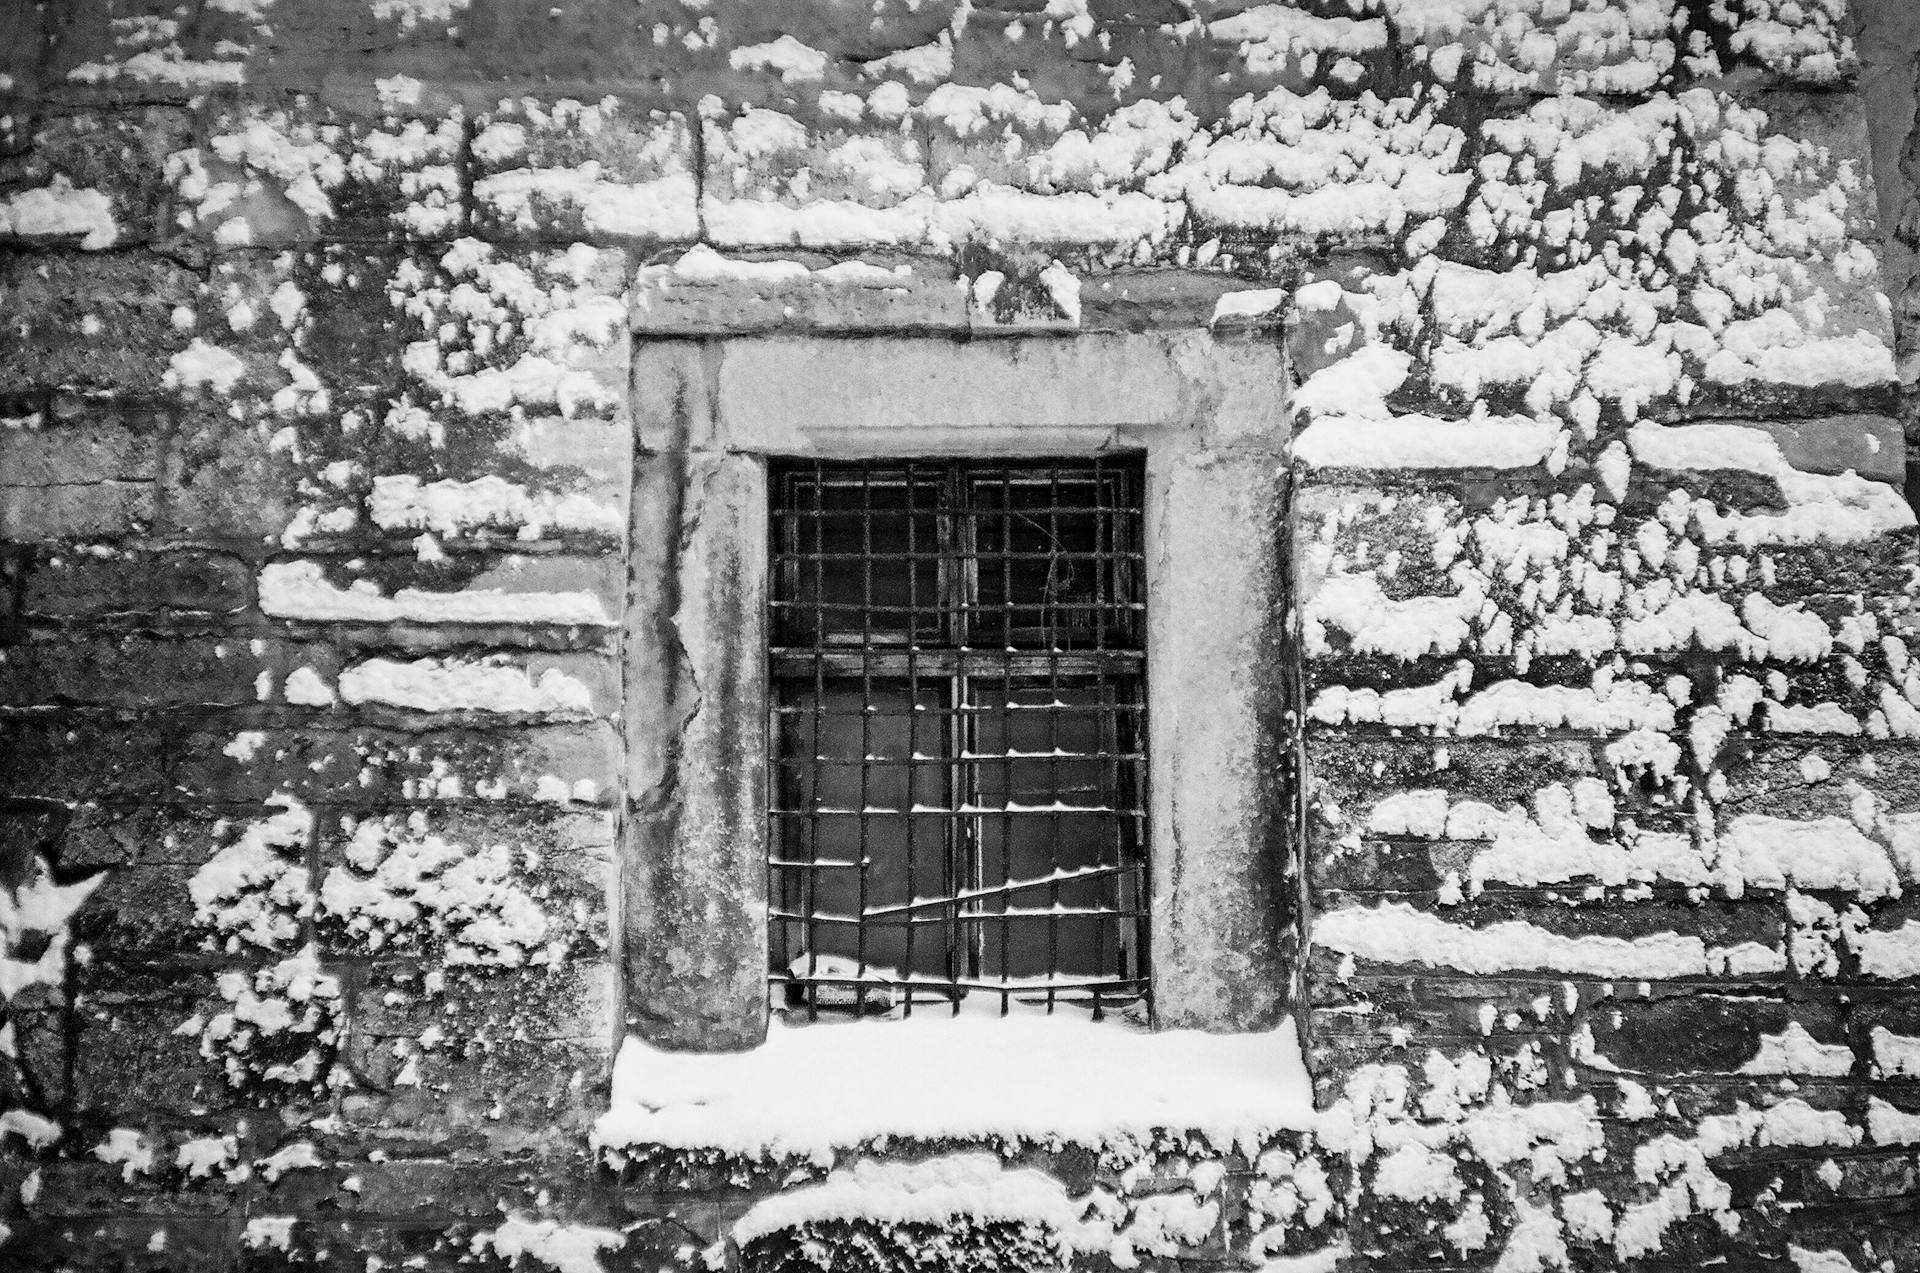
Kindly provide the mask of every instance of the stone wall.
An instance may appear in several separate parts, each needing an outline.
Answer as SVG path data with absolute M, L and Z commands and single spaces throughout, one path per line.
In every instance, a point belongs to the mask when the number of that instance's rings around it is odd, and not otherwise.
M 1301 684 L 1287 762 L 1305 776 L 1285 864 L 1311 950 L 1289 984 L 1324 1113 L 1316 1130 L 1252 1161 L 1208 1144 L 1000 1146 L 1086 1194 L 1103 1189 L 1136 1238 L 1106 1258 L 1256 1267 L 1267 1251 L 1356 1268 L 1919 1267 L 1920 665 L 1912 660 L 1912 516 L 1899 492 L 1914 432 L 1912 61 L 1920 36 L 1898 0 L 1848 16 L 1840 0 L 1302 0 L 1285 6 L 1108 1 L 78 0 L 0 9 L 0 571 L 0 1219 L 20 1268 L 688 1267 L 783 1176 L 767 1163 L 604 1162 L 588 1145 L 626 1013 L 617 839 L 629 799 L 653 789 L 629 767 L 630 609 L 635 529 L 675 524 L 636 491 L 635 437 L 665 344 L 750 335 L 1075 339 L 1120 332 L 1284 341 L 1293 444 L 1284 489 Z

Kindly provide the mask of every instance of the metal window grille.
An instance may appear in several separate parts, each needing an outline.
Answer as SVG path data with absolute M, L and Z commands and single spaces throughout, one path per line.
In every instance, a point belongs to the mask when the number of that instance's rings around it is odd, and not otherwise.
M 1010 463 L 932 460 L 784 464 L 773 470 L 770 910 L 771 982 L 791 1007 L 869 1012 L 936 1002 L 957 1011 L 968 994 L 996 996 L 1001 1013 L 1013 1002 L 1085 1004 L 1095 1014 L 1148 997 L 1142 463 L 1128 457 Z

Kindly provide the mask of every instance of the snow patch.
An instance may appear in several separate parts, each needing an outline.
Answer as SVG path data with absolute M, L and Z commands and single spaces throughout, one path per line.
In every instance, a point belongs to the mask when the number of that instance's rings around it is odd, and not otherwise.
M 76 239 L 83 250 L 98 250 L 112 246 L 118 240 L 118 228 L 112 214 L 112 200 L 105 192 L 91 188 L 76 188 L 63 174 L 55 174 L 48 186 L 24 190 L 0 201 L 0 236 L 27 239 Z
M 1503 921 L 1480 928 L 1453 924 L 1400 901 L 1369 906 L 1341 906 L 1315 918 L 1311 935 L 1313 943 L 1374 962 L 1448 967 L 1479 975 L 1522 970 L 1546 970 L 1618 979 L 1665 979 L 1706 974 L 1706 950 L 1699 937 L 1669 932 L 1629 939 L 1597 935 L 1567 936 L 1521 921 Z
M 494 1230 L 475 1233 L 469 1245 L 475 1256 L 490 1250 L 517 1267 L 522 1257 L 527 1257 L 560 1273 L 606 1273 L 598 1253 L 622 1249 L 626 1243 L 625 1235 L 615 1230 L 548 1220 L 532 1220 L 511 1212 L 504 1223 Z
M 479 588 L 447 592 L 405 588 L 385 597 L 371 581 L 355 580 L 343 589 L 328 580 L 320 563 L 309 560 L 272 563 L 262 569 L 258 579 L 261 611 L 274 617 L 313 620 L 382 623 L 401 621 L 425 623 L 508 623 L 610 626 L 613 622 L 598 596 L 584 592 L 518 592 Z
M 586 714 L 592 710 L 591 694 L 585 684 L 557 669 L 548 669 L 536 678 L 527 669 L 506 663 L 501 655 L 479 660 L 425 658 L 408 661 L 373 658 L 348 668 L 340 676 L 339 696 L 354 705 L 373 703 L 426 712 L 477 711 L 484 712 Z
M 1117 1022 L 1017 1013 L 1008 1017 L 910 1018 L 896 1021 L 795 1025 L 776 1017 L 762 1046 L 739 1054 L 692 1054 L 659 1050 L 630 1036 L 616 1059 L 611 1110 L 595 1125 L 594 1144 L 610 1151 L 643 1144 L 715 1149 L 729 1154 L 831 1161 L 834 1152 L 882 1137 L 934 1140 L 994 1137 L 1096 1146 L 1166 1128 L 1187 1129 L 1251 1155 L 1276 1130 L 1307 1128 L 1313 1119 L 1311 1089 L 1291 1021 L 1264 1033 L 1219 1035 L 1187 1030 L 1147 1032 Z M 789 1082 L 793 1074 L 811 1075 L 809 1100 L 793 1101 Z M 1102 1058 L 1097 1068 L 1083 1064 L 1088 1055 Z

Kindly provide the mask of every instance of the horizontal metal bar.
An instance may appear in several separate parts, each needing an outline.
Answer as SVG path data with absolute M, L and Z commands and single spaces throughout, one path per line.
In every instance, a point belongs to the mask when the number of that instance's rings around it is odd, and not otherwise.
M 988 911 L 968 910 L 930 915 L 910 914 L 902 912 L 861 916 L 832 912 L 801 912 L 770 909 L 770 918 L 781 922 L 803 926 L 809 924 L 848 926 L 866 925 L 877 930 L 894 930 L 996 922 L 1033 921 L 1056 919 L 1136 920 L 1146 918 L 1147 911 L 1063 907 L 1054 908 L 1020 908 Z
M 1011 977 L 1005 981 L 992 981 L 986 977 L 932 977 L 925 972 L 899 977 L 844 977 L 840 975 L 788 972 L 782 968 L 767 977 L 777 985 L 844 985 L 869 989 L 896 987 L 903 989 L 940 989 L 944 987 L 1015 995 L 1055 991 L 1146 991 L 1147 977 L 1078 977 L 1074 974 L 1055 977 Z
M 930 617 L 956 615 L 966 616 L 991 615 L 1032 611 L 1084 612 L 1126 614 L 1144 612 L 1145 603 L 1122 600 L 1076 600 L 1058 596 L 994 601 L 973 600 L 946 605 L 906 605 L 870 600 L 819 600 L 810 598 L 769 601 L 770 609 L 803 615 L 849 613 L 857 615 L 924 615 Z
M 956 905 L 991 897 L 1002 896 L 1038 887 L 1047 887 L 1080 880 L 1109 877 L 1122 872 L 1125 868 L 1101 866 L 1052 872 L 1048 876 L 1007 882 L 1001 885 L 962 890 L 938 898 L 918 898 L 911 902 L 885 907 L 869 908 L 863 913 L 869 916 L 880 916 L 913 911 L 933 907 Z
M 998 681 L 1004 677 L 1045 683 L 1061 677 L 1063 688 L 1093 688 L 1092 683 L 1103 677 L 1110 681 L 1137 675 L 1145 663 L 1143 651 L 1117 649 L 1052 651 L 1044 653 L 921 649 L 813 650 L 782 647 L 771 651 L 772 673 L 776 678 L 812 680 L 816 668 L 830 676 L 857 678 L 863 674 L 905 680 L 911 673 L 926 677 L 968 676 L 977 680 Z M 1092 710 L 1128 710 L 1128 705 L 1062 704 Z
M 1016 752 L 978 753 L 963 752 L 956 756 L 932 755 L 917 753 L 907 756 L 875 754 L 864 757 L 806 756 L 784 756 L 776 758 L 775 763 L 784 767 L 807 769 L 821 766 L 836 767 L 857 767 L 872 764 L 955 767 L 969 765 L 1042 761 L 1072 763 L 1143 760 L 1145 755 L 1139 752 Z M 813 712 L 798 712 L 811 717 Z

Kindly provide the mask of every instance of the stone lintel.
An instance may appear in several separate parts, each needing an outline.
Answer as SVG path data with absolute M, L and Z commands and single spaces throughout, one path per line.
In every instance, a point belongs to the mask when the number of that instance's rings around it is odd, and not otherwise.
M 636 340 L 633 394 L 634 422 L 641 450 L 661 450 L 684 415 L 688 447 L 778 455 L 828 455 L 1064 453 L 1151 445 L 1151 434 L 1180 431 L 1277 453 L 1285 441 L 1283 351 L 1272 336 L 1213 337 L 1197 330 L 1168 333 L 1012 337 L 984 340 L 938 337 L 818 338 L 759 335 L 715 340 Z

